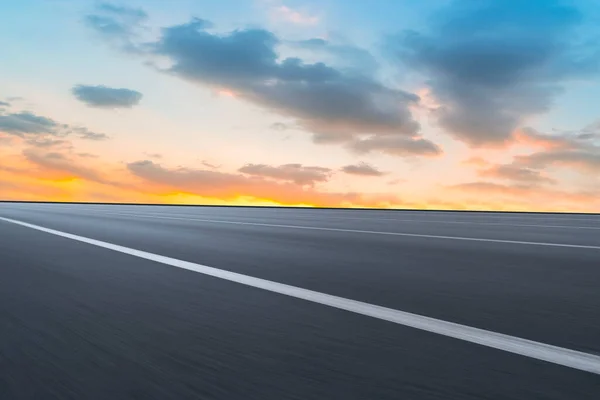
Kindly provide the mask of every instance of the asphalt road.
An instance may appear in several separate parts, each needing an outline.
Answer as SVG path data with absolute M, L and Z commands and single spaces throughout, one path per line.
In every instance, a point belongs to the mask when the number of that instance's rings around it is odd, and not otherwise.
M 378 306 L 433 318 L 434 325 L 449 322 L 549 345 L 591 356 L 593 368 L 600 368 L 600 216 L 566 215 L 188 207 L 26 204 L 0 203 L 0 246 L 0 399 L 345 399 L 443 400 L 570 399 L 600 399 L 600 373 L 540 360 L 526 351 L 515 353 L 440 332 L 436 333 L 306 300 L 275 293 L 269 287 L 259 288 L 180 268 L 80 241 L 91 239 L 292 286 L 334 296 L 358 301 L 374 310 Z M 78 236 L 70 238 L 39 230 L 37 226 Z M 7 219 L 35 226 L 18 225 Z

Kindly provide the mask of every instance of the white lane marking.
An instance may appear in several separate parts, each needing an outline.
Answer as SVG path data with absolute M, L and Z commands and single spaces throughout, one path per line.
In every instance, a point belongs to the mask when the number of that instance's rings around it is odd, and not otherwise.
M 418 219 L 397 219 L 375 218 L 341 217 L 334 217 L 312 216 L 318 218 L 319 221 L 328 220 L 346 220 L 369 221 L 402 222 L 445 224 L 471 225 L 492 226 L 525 227 L 560 229 L 593 230 L 600 230 L 600 227 L 575 226 L 563 225 L 551 225 L 529 224 L 498 223 L 494 222 L 489 223 L 485 222 L 463 221 L 449 221 Z M 178 217 L 187 219 L 199 216 L 211 216 L 211 214 L 167 214 L 161 213 L 161 216 Z M 87 211 L 110 212 L 110 209 L 97 210 L 85 209 Z M 126 210 L 125 213 L 137 213 L 137 210 Z M 261 216 L 247 216 L 247 218 L 261 218 Z M 311 218 L 304 218 L 304 220 L 311 221 Z
M 600 356 L 595 355 L 481 329 L 367 303 L 249 276 L 195 263 L 130 248 L 110 243 L 7 218 L 0 217 L 0 220 L 25 227 L 144 259 L 195 272 L 252 287 L 331 307 L 425 331 L 540 360 L 600 375 Z
M 124 213 L 102 212 L 101 215 L 113 215 L 148 218 L 178 220 L 204 222 L 210 223 L 254 226 L 292 229 L 309 230 L 339 232 L 365 234 L 412 237 L 435 239 L 483 242 L 524 245 L 585 249 L 600 250 L 600 246 L 542 242 L 520 241 L 513 240 L 493 239 L 467 237 L 436 235 L 410 233 L 377 231 L 321 227 L 294 225 L 289 225 L 262 223 L 220 220 L 176 217 L 159 216 L 154 214 Z
M 316 214 L 323 211 L 346 212 L 376 213 L 403 214 L 419 214 L 419 216 L 439 215 L 463 218 L 498 219 L 506 220 L 515 219 L 522 221 L 528 218 L 531 222 L 556 220 L 559 221 L 571 221 L 590 222 L 588 221 L 600 222 L 600 214 L 590 214 L 577 217 L 565 212 L 561 215 L 552 214 L 546 215 L 533 212 L 520 214 L 481 213 L 474 211 L 449 211 L 411 210 L 393 209 L 389 210 L 367 209 L 352 210 L 352 209 L 332 209 L 274 208 L 270 207 L 258 208 L 233 207 L 221 207 L 227 211 L 240 209 L 251 210 L 258 212 L 279 213 L 284 213 L 287 211 L 296 211 Z M 75 204 L 50 203 L 50 204 L 39 203 L 34 205 L 45 207 L 63 207 L 68 208 L 72 206 L 80 208 L 86 207 L 97 210 L 107 210 L 114 209 L 115 207 L 132 209 L 147 208 L 161 209 L 166 208 L 179 208 L 184 210 L 188 207 L 179 207 L 176 205 L 160 206 L 146 205 L 127 205 Z M 390 218 L 368 218 L 346 217 L 329 217 L 332 218 L 366 220 L 381 220 L 390 221 L 409 222 L 409 220 Z M 14 206 L 22 205 L 26 208 L 30 208 L 30 204 L 12 203 L 5 203 Z M 582 229 L 600 229 L 600 227 L 578 227 Z M 463 221 L 466 223 L 483 224 L 488 224 L 483 222 L 473 222 Z M 541 225 L 539 227 L 563 227 L 558 225 L 553 226 Z M 310 217 L 316 217 L 320 219 L 321 215 L 306 215 Z M 429 222 L 431 221 L 416 220 L 414 222 Z M 438 221 L 441 223 L 455 223 L 455 222 Z M 210 209 L 220 209 L 211 205 Z M 197 208 L 204 208 L 200 204 Z M 571 226 L 563 226 L 566 228 L 571 228 Z M 456 223 L 462 223 L 462 221 L 456 221 Z M 520 225 L 515 225 L 509 224 L 512 226 L 522 226 Z M 497 223 L 489 223 L 493 225 Z M 538 225 L 530 225 L 534 227 Z

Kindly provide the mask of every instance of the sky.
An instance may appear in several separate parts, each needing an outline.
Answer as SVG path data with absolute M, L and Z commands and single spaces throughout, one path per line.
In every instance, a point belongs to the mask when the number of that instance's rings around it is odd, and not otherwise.
M 600 212 L 600 3 L 583 0 L 168 0 L 140 0 L 104 2 L 89 0 L 22 0 L 0 2 L 0 200 L 111 202 L 238 205 Z

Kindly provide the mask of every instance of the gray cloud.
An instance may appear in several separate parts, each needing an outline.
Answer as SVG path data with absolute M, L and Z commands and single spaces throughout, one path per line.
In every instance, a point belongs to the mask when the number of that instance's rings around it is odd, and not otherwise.
M 327 40 L 319 38 L 313 38 L 311 39 L 291 42 L 292 46 L 310 51 L 317 54 L 330 55 L 334 60 L 342 63 L 352 68 L 360 70 L 376 70 L 379 66 L 377 61 L 370 52 L 366 50 L 351 44 L 340 44 Z
M 421 138 L 414 138 L 388 135 L 378 136 L 375 135 L 368 138 L 356 140 L 349 144 L 349 148 L 360 154 L 372 152 L 378 152 L 394 156 L 408 157 L 416 155 L 421 156 L 436 156 L 441 154 L 442 150 L 434 143 L 428 140 Z
M 62 124 L 50 118 L 37 115 L 27 111 L 6 114 L 0 111 L 0 132 L 16 136 L 27 139 L 35 145 L 45 143 L 39 136 L 47 135 L 62 138 L 74 135 L 83 139 L 94 140 L 103 140 L 108 138 L 106 134 L 93 132 L 84 127 Z
M 299 185 L 313 185 L 319 182 L 326 182 L 329 178 L 331 174 L 331 169 L 327 168 L 312 166 L 304 166 L 301 164 L 288 164 L 277 166 L 272 166 L 264 164 L 248 164 L 237 170 L 248 175 L 257 176 L 295 183 Z
M 479 175 L 483 177 L 488 177 L 495 178 L 528 184 L 536 184 L 555 183 L 556 181 L 543 175 L 540 171 L 529 168 L 511 164 L 503 164 L 501 165 L 497 165 L 480 171 Z
M 550 166 L 560 166 L 575 167 L 584 170 L 596 173 L 600 173 L 600 149 L 596 148 L 595 150 L 573 149 L 543 151 L 523 156 L 517 156 L 514 161 L 518 164 L 525 165 L 531 168 L 540 169 Z
M 417 96 L 387 88 L 365 77 L 345 75 L 341 72 L 322 63 L 305 64 L 299 59 L 290 57 L 278 63 L 275 47 L 279 40 L 270 32 L 263 30 L 247 30 L 235 31 L 223 37 L 206 31 L 204 21 L 197 20 L 190 23 L 165 29 L 163 36 L 155 45 L 155 51 L 159 54 L 170 57 L 174 64 L 169 72 L 190 80 L 206 84 L 218 85 L 233 89 L 248 100 L 262 105 L 284 115 L 296 118 L 303 127 L 315 133 L 318 141 L 345 141 L 357 134 L 370 133 L 389 133 L 413 135 L 418 131 L 418 125 L 412 118 L 407 108 L 410 103 L 418 100 Z
M 9 102 L 1 101 L 0 102 L 0 107 L 10 107 L 11 104 Z
M 157 159 L 161 159 L 163 158 L 162 154 L 158 153 L 149 153 L 145 152 L 144 154 L 150 158 Z
M 204 166 L 211 169 L 216 170 L 214 169 L 218 169 L 222 166 L 203 160 L 202 159 L 201 164 Z
M 24 112 L 5 114 L 0 114 L 0 131 L 10 134 L 22 137 L 28 134 L 50 134 L 57 135 L 61 133 L 64 129 L 69 127 L 66 125 L 62 125 L 51 119 L 46 117 L 36 115 L 30 112 Z
M 188 23 L 165 28 L 157 41 L 140 45 L 134 50 L 138 54 L 145 53 L 147 57 L 159 56 L 170 60 L 171 66 L 162 71 L 192 82 L 215 88 L 226 88 L 236 93 L 237 97 L 277 113 L 282 116 L 295 119 L 298 126 L 312 133 L 316 143 L 348 143 L 370 135 L 392 135 L 410 138 L 419 138 L 420 127 L 411 114 L 409 107 L 420 102 L 417 95 L 383 85 L 374 79 L 372 70 L 366 69 L 351 72 L 347 69 L 337 69 L 322 62 L 306 63 L 299 58 L 291 57 L 280 60 L 277 48 L 282 42 L 273 33 L 262 29 L 241 29 L 225 34 L 211 33 L 212 24 L 202 19 L 194 19 Z M 311 46 L 330 46 L 325 43 Z
M 348 174 L 354 175 L 365 176 L 381 176 L 385 175 L 385 173 L 370 165 L 366 163 L 362 162 L 354 165 L 347 165 L 342 167 L 342 171 Z
M 34 147 L 43 148 L 61 147 L 63 146 L 70 147 L 71 143 L 68 140 L 49 138 L 45 137 L 39 138 L 41 137 L 31 137 L 26 140 L 27 144 Z
M 548 0 L 506 1 L 483 0 L 479 1 L 454 1 L 433 18 L 430 31 L 426 33 L 406 32 L 392 41 L 391 46 L 399 60 L 412 69 L 425 74 L 435 96 L 442 105 L 436 112 L 440 124 L 455 137 L 473 146 L 500 144 L 510 140 L 514 131 L 528 117 L 545 112 L 549 109 L 555 96 L 562 91 L 562 84 L 567 81 L 587 77 L 597 73 L 599 53 L 596 46 L 576 43 L 575 31 L 582 23 L 581 13 L 573 5 L 563 5 L 560 0 Z
M 74 127 L 70 129 L 73 133 L 77 134 L 79 138 L 87 140 L 99 141 L 106 140 L 110 138 L 109 136 L 103 133 L 100 133 L 91 131 L 84 127 Z
M 140 92 L 134 90 L 123 88 L 112 88 L 101 85 L 97 86 L 83 85 L 76 85 L 72 90 L 73 95 L 79 100 L 92 107 L 113 109 L 118 108 L 131 108 L 134 106 L 139 104 L 143 96 Z
M 289 125 L 281 122 L 277 122 L 270 125 L 270 129 L 277 131 L 285 131 L 292 128 Z

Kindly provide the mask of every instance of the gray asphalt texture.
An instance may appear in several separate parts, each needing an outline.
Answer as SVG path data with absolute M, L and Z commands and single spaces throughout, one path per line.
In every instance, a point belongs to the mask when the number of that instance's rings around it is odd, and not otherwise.
M 345 399 L 433 399 L 444 400 L 557 399 L 600 399 L 600 376 L 236 284 L 0 221 L 0 399 Z M 600 246 L 600 216 L 390 211 L 89 205 L 0 203 L 0 216 L 137 249 L 343 297 L 594 354 L 600 354 L 600 249 L 560 247 L 354 232 L 350 230 Z M 292 228 L 294 226 L 341 229 L 337 231 Z M 238 222 L 285 226 L 245 225 Z

